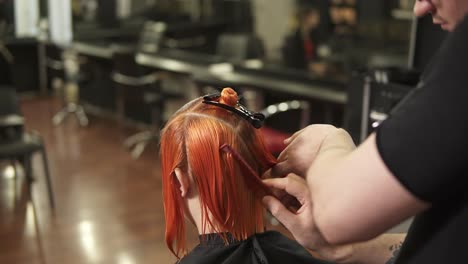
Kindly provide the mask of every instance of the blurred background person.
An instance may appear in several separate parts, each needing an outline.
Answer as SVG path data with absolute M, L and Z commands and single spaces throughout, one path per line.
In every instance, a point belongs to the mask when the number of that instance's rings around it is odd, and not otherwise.
M 320 62 L 320 57 L 318 53 L 319 46 L 323 43 L 327 41 L 328 24 L 327 21 L 329 16 L 323 11 L 319 2 L 307 2 L 305 3 L 299 3 L 297 8 L 296 15 L 297 24 L 294 31 L 291 35 L 286 36 L 282 49 L 282 53 L 283 63 L 288 67 L 310 71 L 319 75 L 323 75 L 326 68 L 324 64 Z

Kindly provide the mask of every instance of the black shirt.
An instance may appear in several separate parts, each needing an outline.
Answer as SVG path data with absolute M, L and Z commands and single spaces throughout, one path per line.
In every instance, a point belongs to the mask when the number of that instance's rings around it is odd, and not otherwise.
M 309 60 L 306 57 L 304 43 L 304 38 L 303 38 L 300 30 L 298 30 L 293 34 L 286 37 L 284 44 L 282 48 L 282 55 L 283 63 L 288 67 L 297 69 L 306 70 L 308 67 Z M 315 50 L 314 53 L 315 55 Z
M 391 117 L 380 126 L 377 132 L 377 147 L 385 164 L 405 188 L 418 198 L 431 203 L 431 208 L 415 217 L 396 263 L 468 263 L 468 257 L 468 193 L 466 189 L 468 185 L 468 25 L 468 17 L 466 17 L 448 37 L 437 54 L 430 68 L 426 70 L 421 84 L 408 100 L 393 113 Z
M 200 236 L 200 244 L 179 261 L 180 264 L 282 264 L 286 263 L 291 264 L 325 264 L 330 263 L 313 258 L 302 246 L 296 242 L 275 231 L 267 231 L 267 232 L 256 234 L 243 241 L 236 241 L 229 235 L 229 243 L 227 246 L 219 234 L 211 234 Z

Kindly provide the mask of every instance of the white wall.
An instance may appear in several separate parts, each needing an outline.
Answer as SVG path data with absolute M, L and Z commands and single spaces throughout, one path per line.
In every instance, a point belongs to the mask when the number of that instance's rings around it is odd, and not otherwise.
M 14 3 L 15 25 L 15 33 L 16 37 L 35 37 L 38 33 L 39 11 L 39 0 L 15 0 Z
M 72 25 L 71 2 L 70 0 L 48 0 L 49 26 L 51 41 L 57 45 L 66 46 L 70 45 L 73 38 Z
M 280 50 L 285 36 L 291 31 L 291 20 L 294 10 L 294 0 L 253 0 L 252 5 L 255 21 L 255 30 L 256 32 L 264 42 L 268 58 L 278 59 L 282 56 Z

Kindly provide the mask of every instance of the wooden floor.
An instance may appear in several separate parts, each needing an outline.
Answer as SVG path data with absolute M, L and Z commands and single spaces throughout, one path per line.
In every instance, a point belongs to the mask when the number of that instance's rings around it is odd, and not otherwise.
M 46 144 L 56 202 L 56 210 L 51 210 L 48 202 L 43 170 L 39 157 L 34 157 L 33 164 L 35 180 L 32 189 L 32 201 L 29 197 L 25 183 L 21 185 L 23 177 L 17 177 L 19 187 L 15 188 L 12 168 L 6 161 L 0 161 L 0 264 L 71 264 L 80 263 L 119 264 L 174 263 L 176 260 L 167 249 L 164 240 L 164 221 L 161 190 L 160 167 L 156 144 L 150 148 L 137 160 L 133 160 L 122 145 L 122 140 L 136 131 L 129 128 L 123 128 L 111 120 L 90 116 L 90 125 L 85 128 L 80 127 L 74 117 L 70 115 L 61 126 L 53 126 L 51 120 L 54 113 L 60 109 L 60 105 L 56 100 L 49 98 L 22 100 L 22 108 L 28 130 L 37 130 L 43 137 Z M 198 239 L 196 231 L 193 227 L 188 232 L 189 245 L 194 246 Z M 274 229 L 289 235 L 282 227 L 269 225 L 269 229 Z
M 161 197 L 160 165 L 155 146 L 144 153 L 140 159 L 132 160 L 129 154 L 122 146 L 121 142 L 130 132 L 125 132 L 113 121 L 90 116 L 90 127 L 80 128 L 72 116 L 61 125 L 56 127 L 51 124 L 51 116 L 61 107 L 53 99 L 23 99 L 22 109 L 26 119 L 27 128 L 37 130 L 45 139 L 56 199 L 56 208 L 54 213 L 49 206 L 41 164 L 36 156 L 33 164 L 36 180 L 33 186 L 33 203 L 29 202 L 24 186 L 15 190 L 11 173 L 4 162 L 0 164 L 3 173 L 0 179 L 0 263 L 10 264 L 61 263 L 59 264 L 88 263 L 136 264 L 145 263 L 175 263 L 175 258 L 171 256 L 164 243 L 164 221 Z M 195 242 L 196 234 L 189 239 Z

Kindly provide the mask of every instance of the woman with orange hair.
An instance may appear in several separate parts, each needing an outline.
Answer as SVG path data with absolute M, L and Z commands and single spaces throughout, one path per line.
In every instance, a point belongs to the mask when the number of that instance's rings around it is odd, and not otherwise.
M 166 227 L 166 243 L 170 250 L 180 259 L 180 263 L 263 263 L 323 263 L 314 258 L 296 242 L 288 239 L 279 233 L 270 231 L 264 232 L 264 210 L 260 200 L 262 195 L 269 190 L 261 189 L 260 176 L 277 161 L 266 149 L 259 128 L 264 118 L 259 114 L 252 114 L 238 103 L 237 93 L 230 88 L 224 88 L 221 94 L 196 99 L 186 104 L 170 119 L 161 133 L 161 150 L 163 191 Z M 189 253 L 186 247 L 184 218 L 186 218 L 196 226 L 200 235 L 200 244 Z

